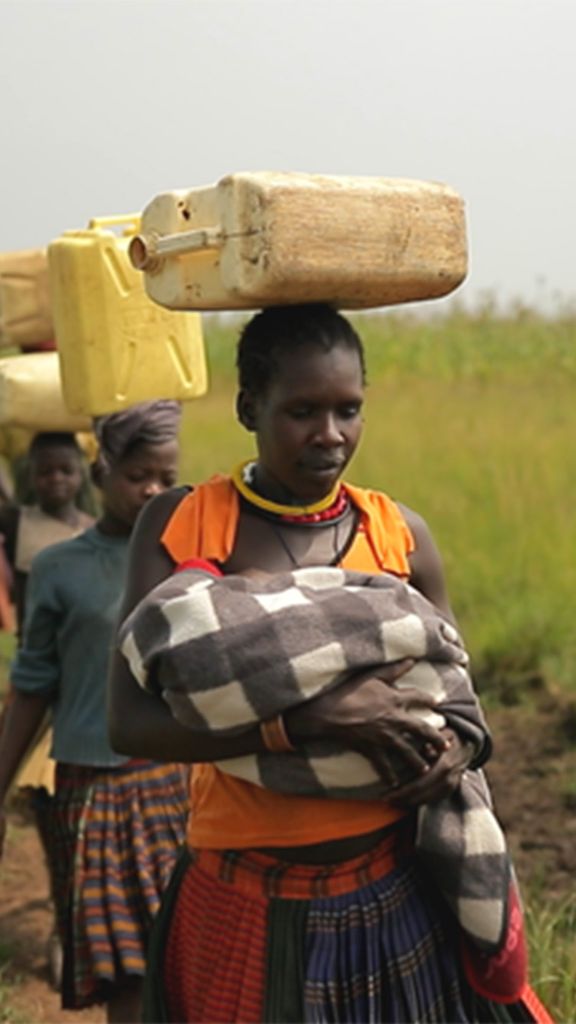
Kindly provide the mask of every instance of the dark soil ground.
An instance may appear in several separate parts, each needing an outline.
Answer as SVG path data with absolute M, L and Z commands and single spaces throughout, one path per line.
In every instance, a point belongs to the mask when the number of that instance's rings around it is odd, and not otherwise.
M 506 830 L 523 890 L 528 899 L 562 899 L 573 892 L 576 867 L 576 716 L 573 708 L 562 707 L 553 702 L 546 702 L 536 709 L 503 708 L 487 713 L 495 739 L 495 754 L 488 770 L 499 817 Z M 0 983 L 0 1021 L 21 1024 L 59 1024 L 79 1022 L 102 1024 L 106 1015 L 100 1006 L 77 1014 L 60 1010 L 58 995 L 50 988 L 46 963 L 46 945 L 51 926 L 46 875 L 35 830 L 19 809 L 13 807 L 5 857 L 1 869 L 0 962 L 5 964 Z
M 559 901 L 574 895 L 576 871 L 576 708 L 574 704 L 563 705 L 547 701 L 538 708 L 531 710 L 508 708 L 487 712 L 495 743 L 494 755 L 486 770 L 492 789 L 499 819 L 505 829 L 520 882 L 526 898 L 536 897 Z

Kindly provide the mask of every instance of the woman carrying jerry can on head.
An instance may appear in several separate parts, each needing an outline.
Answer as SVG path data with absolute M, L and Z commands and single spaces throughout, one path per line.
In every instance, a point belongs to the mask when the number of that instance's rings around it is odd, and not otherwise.
M 161 764 L 116 754 L 110 746 L 106 717 L 106 679 L 110 648 L 125 576 L 131 530 L 144 504 L 176 483 L 180 408 L 176 402 L 145 403 L 95 421 L 95 429 L 101 448 L 92 475 L 102 494 L 102 513 L 95 525 L 76 538 L 53 546 L 35 557 L 28 583 L 25 628 L 11 677 L 15 692 L 0 744 L 0 795 L 3 799 L 43 715 L 51 708 L 53 727 L 52 755 L 56 762 L 53 831 L 56 870 L 55 895 L 64 954 L 62 1004 L 67 1010 L 105 1002 L 109 1021 L 139 1021 L 141 1013 L 141 988 L 148 932 L 183 838 L 187 803 L 187 769 L 177 764 Z
M 143 687 L 136 644 L 116 653 L 110 683 L 110 727 L 113 746 L 125 754 L 194 763 L 186 844 L 152 933 L 145 999 L 146 1021 L 257 1022 L 404 1022 L 547 1021 L 547 1016 L 521 975 L 501 1000 L 474 986 L 461 964 L 459 930 L 451 913 L 413 854 L 417 808 L 454 792 L 472 759 L 478 766 L 489 755 L 489 742 L 473 748 L 455 728 L 409 723 L 412 694 L 390 686 L 410 665 L 395 662 L 377 674 L 339 685 L 280 714 L 260 718 L 240 686 L 242 651 L 231 628 L 228 656 L 233 678 L 224 697 L 213 700 L 208 686 L 186 726 L 174 717 L 170 704 L 199 669 L 191 662 L 172 686 L 162 657 L 168 646 L 218 630 L 209 597 L 192 622 L 180 605 L 169 620 L 160 618 L 150 641 L 156 652 L 149 686 Z M 256 439 L 256 457 L 230 474 L 161 496 L 146 508 L 135 531 L 119 633 L 177 569 L 206 564 L 227 576 L 266 576 L 327 566 L 373 574 L 390 572 L 419 590 L 449 622 L 452 618 L 438 550 L 422 517 L 383 494 L 350 485 L 341 478 L 361 438 L 365 375 L 362 344 L 351 324 L 331 307 L 318 305 L 270 308 L 254 317 L 242 331 L 238 351 L 238 419 Z M 391 757 L 410 774 L 389 799 L 321 798 L 277 792 L 222 770 L 226 762 L 274 751 L 297 752 L 311 741 L 336 743 L 369 756 L 375 765 Z M 237 714 L 237 726 L 222 729 L 223 704 Z M 266 598 L 267 609 L 280 599 L 276 592 Z

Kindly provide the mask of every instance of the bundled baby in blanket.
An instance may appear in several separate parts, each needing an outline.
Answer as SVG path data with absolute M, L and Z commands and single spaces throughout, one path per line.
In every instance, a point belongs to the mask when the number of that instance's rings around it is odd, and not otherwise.
M 468 659 L 457 630 L 414 588 L 390 574 L 372 575 L 335 568 L 311 567 L 274 575 L 250 574 L 222 576 L 210 564 L 193 561 L 151 590 L 121 626 L 118 645 L 140 685 L 165 699 L 176 719 L 192 730 L 231 735 L 279 715 L 355 677 L 377 676 L 379 667 L 407 659 L 414 663 L 394 685 L 413 688 L 426 695 L 434 709 L 418 706 L 413 711 L 439 730 L 447 723 L 476 750 L 473 766 L 484 762 L 490 751 L 489 733 L 468 670 Z M 500 947 L 505 931 L 511 868 L 504 837 L 494 814 L 483 773 L 476 767 L 465 770 L 458 790 L 441 801 L 419 807 L 416 846 L 468 935 L 487 952 Z M 320 739 L 291 750 L 273 750 L 217 762 L 222 771 L 274 791 L 310 797 L 364 799 L 387 798 L 407 765 L 395 763 L 385 777 L 363 753 Z
M 149 593 L 121 629 L 121 649 L 140 685 L 161 694 L 176 718 L 191 729 L 221 734 L 234 734 L 259 722 L 266 722 L 350 679 L 376 675 L 380 667 L 410 658 L 414 666 L 397 681 L 396 687 L 414 688 L 427 698 L 413 712 L 438 730 L 448 723 L 475 746 L 483 761 L 489 744 L 488 731 L 467 670 L 468 658 L 456 629 L 417 591 L 390 574 L 370 575 L 333 568 L 311 567 L 272 576 L 261 573 L 222 576 L 207 563 L 193 562 Z M 227 760 L 221 770 L 276 791 L 310 796 L 370 799 L 389 796 L 392 784 L 404 783 L 409 766 L 398 761 L 384 777 L 363 754 L 320 740 L 292 752 L 288 760 L 274 751 Z

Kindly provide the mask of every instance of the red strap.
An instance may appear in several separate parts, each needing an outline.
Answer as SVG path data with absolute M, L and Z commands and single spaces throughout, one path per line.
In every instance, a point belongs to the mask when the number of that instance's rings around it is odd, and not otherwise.
M 210 573 L 215 576 L 220 577 L 224 575 L 215 563 L 201 558 L 191 558 L 179 563 L 174 570 L 174 574 L 189 569 L 194 569 Z

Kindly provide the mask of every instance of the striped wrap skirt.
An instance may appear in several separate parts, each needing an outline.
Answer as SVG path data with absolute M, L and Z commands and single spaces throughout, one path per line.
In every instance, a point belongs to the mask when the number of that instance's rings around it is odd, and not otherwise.
M 442 901 L 430 893 L 411 852 L 402 849 L 393 833 L 366 855 L 330 866 L 288 863 L 256 851 L 183 851 L 152 931 L 144 993 L 144 1022 L 154 1024 L 164 1021 L 211 1024 L 263 1022 L 346 1022 L 350 1024 L 417 1022 L 547 1022 L 551 1021 L 534 994 L 513 1004 L 494 1003 L 473 991 L 460 967 L 457 929 Z
M 132 976 L 143 976 L 150 928 L 183 843 L 188 802 L 188 769 L 180 765 L 163 765 L 146 761 L 131 761 L 112 770 L 61 764 L 57 764 L 53 830 L 55 900 L 64 955 L 62 1002 L 63 1009 L 77 1009 L 108 1000 Z

